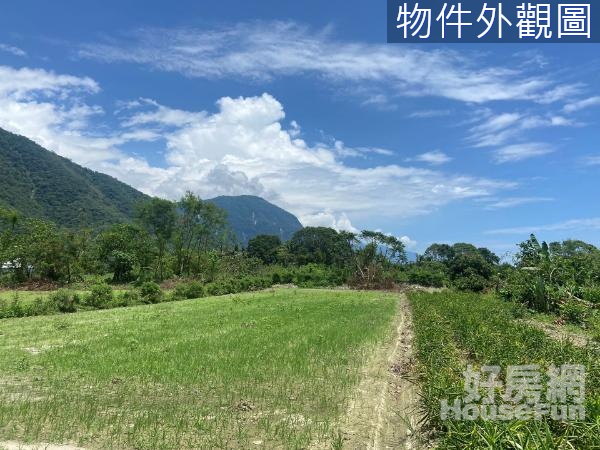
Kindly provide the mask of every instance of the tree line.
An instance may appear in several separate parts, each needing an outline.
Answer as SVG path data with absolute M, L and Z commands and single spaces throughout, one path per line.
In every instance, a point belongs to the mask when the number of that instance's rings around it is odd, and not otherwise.
M 306 227 L 296 232 L 289 241 L 283 242 L 278 236 L 260 235 L 250 240 L 246 248 L 240 246 L 228 224 L 225 210 L 188 192 L 177 202 L 154 198 L 138 203 L 134 220 L 96 231 L 90 229 L 72 230 L 61 228 L 49 221 L 21 216 L 13 211 L 0 208 L 0 283 L 16 284 L 36 279 L 67 285 L 84 280 L 87 275 L 95 275 L 116 284 L 158 282 L 173 278 L 194 280 L 201 285 L 227 279 L 224 285 L 211 287 L 213 293 L 235 291 L 247 285 L 261 287 L 275 283 L 291 283 L 314 286 L 345 284 L 362 288 L 391 288 L 400 282 L 478 292 L 494 291 L 507 299 L 541 311 L 557 312 L 575 322 L 583 323 L 600 302 L 600 251 L 591 244 L 576 240 L 541 244 L 534 235 L 519 245 L 512 264 L 501 262 L 499 257 L 488 249 L 467 243 L 433 243 L 414 261 L 408 261 L 404 243 L 396 237 L 371 230 L 354 233 L 323 227 Z M 261 281 L 239 283 L 234 279 L 258 276 Z

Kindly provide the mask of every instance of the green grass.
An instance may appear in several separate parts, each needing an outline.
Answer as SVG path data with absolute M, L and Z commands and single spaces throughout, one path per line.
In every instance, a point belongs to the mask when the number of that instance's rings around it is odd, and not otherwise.
M 0 291 L 0 301 L 4 301 L 8 302 L 12 301 L 16 298 L 17 299 L 24 304 L 29 304 L 33 303 L 36 299 L 47 299 L 53 291 L 35 291 L 13 290 L 7 290 L 3 291 Z M 78 294 L 82 296 L 89 294 L 90 290 L 81 290 L 73 290 L 73 292 Z M 126 291 L 126 289 L 113 289 L 113 292 L 115 295 Z
M 422 393 L 422 406 L 429 425 L 438 432 L 439 448 L 490 449 L 583 449 L 600 448 L 600 355 L 597 348 L 577 348 L 568 343 L 553 340 L 542 331 L 516 320 L 522 311 L 516 305 L 502 301 L 494 297 L 474 294 L 459 294 L 448 291 L 434 294 L 414 293 L 410 294 L 415 330 L 415 346 L 419 363 L 418 370 Z M 586 387 L 586 420 L 577 422 L 535 421 L 474 421 L 440 420 L 440 399 L 462 398 L 464 382 L 463 373 L 468 362 L 477 368 L 483 365 L 499 365 L 505 370 L 508 365 L 539 364 L 544 372 L 550 364 L 584 364 L 587 370 Z
M 373 347 L 382 343 L 391 330 L 397 303 L 397 296 L 382 293 L 314 290 L 278 290 L 274 291 L 63 315 L 0 320 L 0 437 L 27 442 L 71 442 L 91 448 L 169 449 L 174 448 L 305 448 L 312 440 L 335 439 L 334 421 L 344 412 L 348 398 L 359 379 L 359 370 Z

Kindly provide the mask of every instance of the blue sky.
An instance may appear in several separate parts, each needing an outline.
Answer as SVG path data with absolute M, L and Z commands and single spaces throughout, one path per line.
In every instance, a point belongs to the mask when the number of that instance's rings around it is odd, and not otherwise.
M 386 45 L 385 2 L 331 1 L 112 2 L 22 1 L 6 6 L 0 16 L 0 127 L 26 136 L 76 162 L 110 174 L 150 194 L 176 199 L 189 188 L 205 198 L 226 194 L 258 194 L 298 215 L 304 225 L 324 225 L 347 229 L 373 228 L 402 237 L 412 250 L 422 251 L 432 242 L 470 241 L 504 254 L 533 231 L 546 241 L 577 237 L 600 245 L 600 208 L 597 201 L 600 158 L 597 123 L 600 118 L 600 55 L 597 44 Z

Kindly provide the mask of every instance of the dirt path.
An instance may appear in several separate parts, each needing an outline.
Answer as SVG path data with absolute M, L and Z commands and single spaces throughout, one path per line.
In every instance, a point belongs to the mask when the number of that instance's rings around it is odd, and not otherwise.
M 550 337 L 557 340 L 570 342 L 577 347 L 584 347 L 589 343 L 590 339 L 586 336 L 580 333 L 575 333 L 565 329 L 559 325 L 550 324 L 533 319 L 522 320 L 522 322 L 539 329 L 545 332 Z
M 413 366 L 412 345 L 413 334 L 410 308 L 405 294 L 400 294 L 398 313 L 395 320 L 395 331 L 387 343 L 374 353 L 363 370 L 363 377 L 349 406 L 347 415 L 340 424 L 344 449 L 368 449 L 372 450 L 387 449 L 410 449 L 419 448 L 416 433 L 418 415 L 417 408 L 418 404 L 417 387 L 409 380 Z

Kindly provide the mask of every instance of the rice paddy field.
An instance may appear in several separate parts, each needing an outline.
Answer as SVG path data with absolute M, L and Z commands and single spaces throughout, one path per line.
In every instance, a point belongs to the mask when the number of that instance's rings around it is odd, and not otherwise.
M 315 442 L 328 442 L 326 448 L 340 444 L 336 424 L 360 378 L 360 370 L 371 352 L 390 336 L 398 306 L 398 294 L 374 292 L 281 289 L 229 296 L 69 314 L 0 320 L 0 441 L 68 443 L 86 448 L 143 449 L 207 448 L 307 448 Z
M 409 296 L 412 310 L 415 333 L 414 349 L 417 357 L 417 380 L 420 385 L 423 412 L 438 448 L 449 449 L 600 449 L 600 353 L 597 344 L 576 345 L 568 339 L 557 339 L 522 318 L 526 312 L 518 305 L 503 301 L 491 295 L 468 294 L 445 291 L 438 293 L 413 292 Z M 440 401 L 464 397 L 464 372 L 468 363 L 478 370 L 485 365 L 496 365 L 505 369 L 510 365 L 538 365 L 543 375 L 552 365 L 579 364 L 585 366 L 585 419 L 572 421 L 540 420 L 441 420 Z

